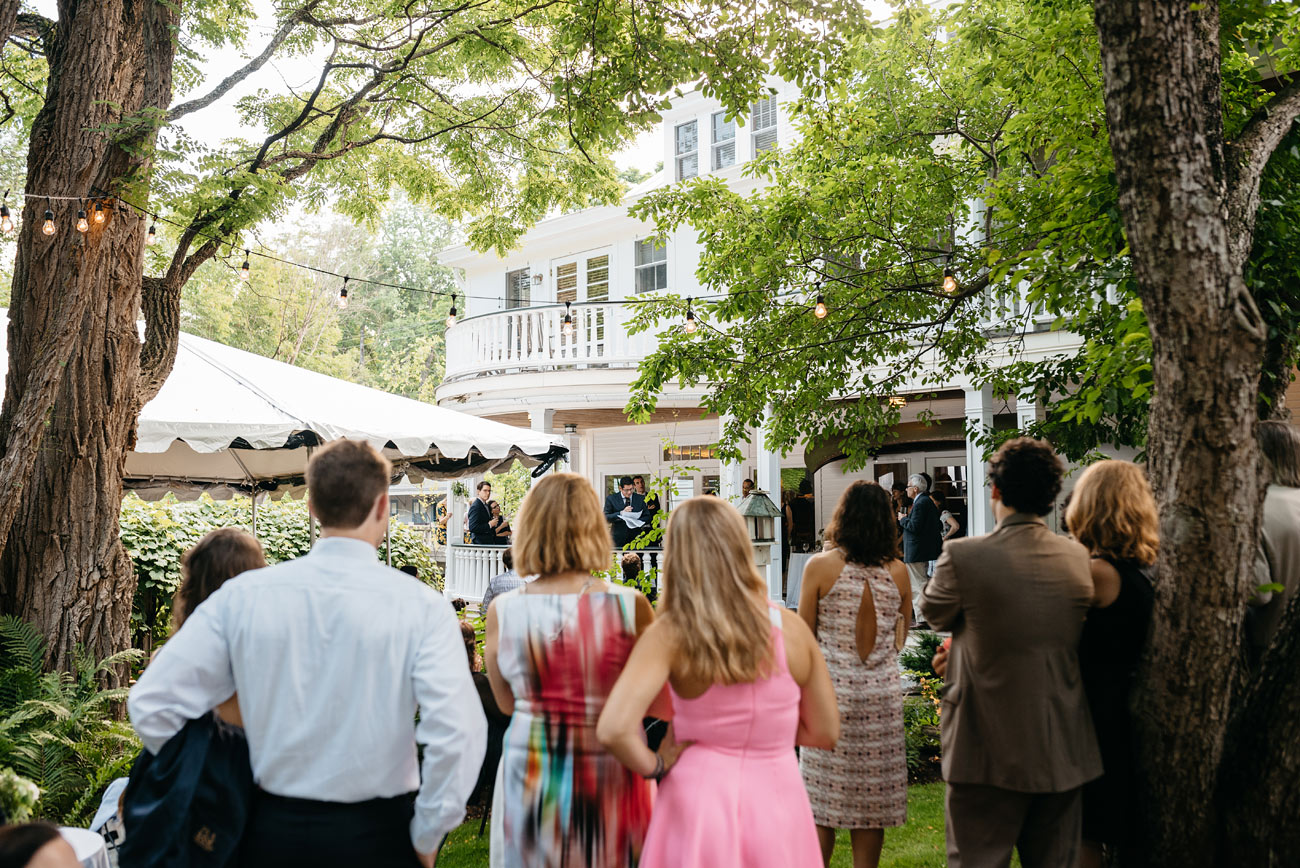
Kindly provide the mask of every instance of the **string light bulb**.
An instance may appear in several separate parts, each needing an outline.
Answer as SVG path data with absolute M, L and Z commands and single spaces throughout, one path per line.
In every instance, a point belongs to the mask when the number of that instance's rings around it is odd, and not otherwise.
M 691 298 L 687 297 L 687 307 L 684 325 L 684 331 L 688 334 L 694 333 L 698 328 L 691 304 Z
M 11 217 L 7 204 L 0 204 L 0 230 L 7 234 L 12 232 L 14 228 L 14 224 Z
M 452 302 L 446 321 L 446 326 L 449 328 L 455 325 L 457 316 L 457 311 L 456 304 L 457 296 L 454 292 L 452 295 Z
M 343 279 L 343 284 L 339 292 L 337 301 L 337 305 L 340 310 L 344 310 L 348 307 L 349 301 L 348 285 L 349 277 L 345 276 Z
M 95 223 L 100 224 L 105 223 L 106 215 L 102 203 L 96 202 L 94 209 L 93 218 Z
M 951 294 L 955 293 L 958 288 L 958 284 L 951 268 L 945 268 L 942 286 L 944 292 Z
M 145 241 L 145 245 L 153 245 L 157 239 L 156 224 L 151 224 L 148 229 Z
M 240 278 L 244 281 L 248 281 L 250 278 L 250 265 L 249 258 L 250 252 L 247 248 L 245 251 L 245 257 L 240 269 Z
M 562 330 L 564 335 L 571 341 L 576 337 L 576 325 L 571 314 L 571 301 L 565 301 L 566 308 L 562 323 Z
M 47 236 L 52 236 L 56 230 L 53 211 L 50 207 L 50 202 L 47 197 L 47 207 L 44 213 L 44 218 L 42 228 L 42 233 Z
M 824 319 L 828 313 L 828 309 L 823 294 L 819 293 L 817 296 L 814 312 L 815 317 L 819 319 Z
M 84 209 L 79 209 L 76 226 L 77 231 L 84 233 L 88 231 L 89 227 L 86 210 Z

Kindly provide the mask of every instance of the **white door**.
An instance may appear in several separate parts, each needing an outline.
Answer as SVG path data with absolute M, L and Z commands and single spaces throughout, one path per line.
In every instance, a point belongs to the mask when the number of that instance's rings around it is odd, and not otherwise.
M 560 303 L 571 302 L 574 306 L 572 310 L 577 333 L 571 342 L 581 355 L 588 357 L 600 357 L 606 355 L 606 310 L 595 303 L 608 302 L 610 295 L 610 248 L 605 248 L 554 261 L 556 300 Z M 570 345 L 569 337 L 563 336 L 562 345 Z

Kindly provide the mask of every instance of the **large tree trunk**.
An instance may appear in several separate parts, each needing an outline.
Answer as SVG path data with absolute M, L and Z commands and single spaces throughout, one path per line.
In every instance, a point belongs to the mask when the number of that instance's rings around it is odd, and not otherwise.
M 1145 665 L 1135 697 L 1143 770 L 1146 848 L 1134 864 L 1188 867 L 1217 865 L 1213 799 L 1239 667 L 1239 649 L 1262 495 L 1253 433 L 1264 330 L 1243 280 L 1239 241 L 1229 224 L 1221 112 L 1217 5 L 1159 0 L 1094 0 L 1105 74 L 1105 101 L 1125 223 L 1141 299 L 1152 330 L 1154 392 L 1148 446 L 1150 473 L 1160 506 L 1162 541 L 1156 604 Z
M 15 518 L 0 559 L 0 608 L 35 623 L 49 641 L 49 665 L 66 668 L 78 643 L 99 657 L 128 646 L 134 572 L 119 539 L 118 518 L 126 453 L 132 444 L 141 400 L 137 390 L 141 344 L 136 322 L 140 310 L 145 220 L 140 214 L 115 203 L 106 222 L 83 234 L 74 228 L 79 203 L 51 201 L 58 229 L 52 237 L 39 232 L 45 195 L 84 196 L 107 194 L 142 202 L 155 121 L 170 103 L 177 5 L 149 0 L 60 0 L 58 22 L 48 58 L 50 74 L 45 104 L 33 124 L 27 174 L 27 192 L 10 310 L 8 379 L 0 428 L 8 459 L 26 449 L 36 463 L 23 489 L 23 511 Z M 65 347 L 66 365 L 58 377 L 42 377 Z M 53 400 L 44 419 L 20 411 Z M 33 426 L 44 426 L 43 442 L 31 436 Z
M 1228 737 L 1218 801 L 1225 841 L 1222 854 L 1230 863 L 1255 868 L 1291 868 L 1300 863 L 1300 786 L 1295 785 L 1300 773 L 1300 739 L 1296 735 L 1296 722 L 1300 717 L 1300 608 L 1293 597 L 1273 642 L 1262 661 L 1261 674 L 1246 693 Z

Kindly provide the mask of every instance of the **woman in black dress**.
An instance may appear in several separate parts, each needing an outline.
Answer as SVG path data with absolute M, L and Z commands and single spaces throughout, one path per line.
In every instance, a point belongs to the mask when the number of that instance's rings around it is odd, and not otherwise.
M 1152 610 L 1153 593 L 1150 570 L 1155 561 L 1158 544 L 1158 518 L 1155 503 L 1143 470 L 1130 462 L 1107 460 L 1091 465 L 1080 478 L 1070 499 L 1066 518 L 1071 534 L 1091 551 L 1095 597 L 1079 645 L 1079 661 L 1103 762 L 1104 776 L 1083 787 L 1083 867 L 1090 868 L 1116 862 L 1131 842 L 1137 818 L 1134 775 L 1136 748 L 1128 698 L 1143 649 Z

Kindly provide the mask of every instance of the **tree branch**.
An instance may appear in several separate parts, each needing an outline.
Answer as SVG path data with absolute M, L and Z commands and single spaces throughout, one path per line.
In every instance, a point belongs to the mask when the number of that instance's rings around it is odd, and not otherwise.
M 167 115 L 167 120 L 171 122 L 193 112 L 205 108 L 221 98 L 250 75 L 263 67 L 297 26 L 304 21 L 312 9 L 319 5 L 324 0 L 314 0 L 285 18 L 263 52 L 226 78 L 211 91 L 205 95 L 172 108 Z
M 1273 153 L 1300 115 L 1300 77 L 1296 77 L 1255 113 L 1235 141 L 1227 144 L 1229 164 L 1233 173 L 1227 195 L 1235 269 L 1239 270 L 1244 264 L 1251 245 L 1256 212 L 1259 205 L 1259 190 L 1262 174 Z

